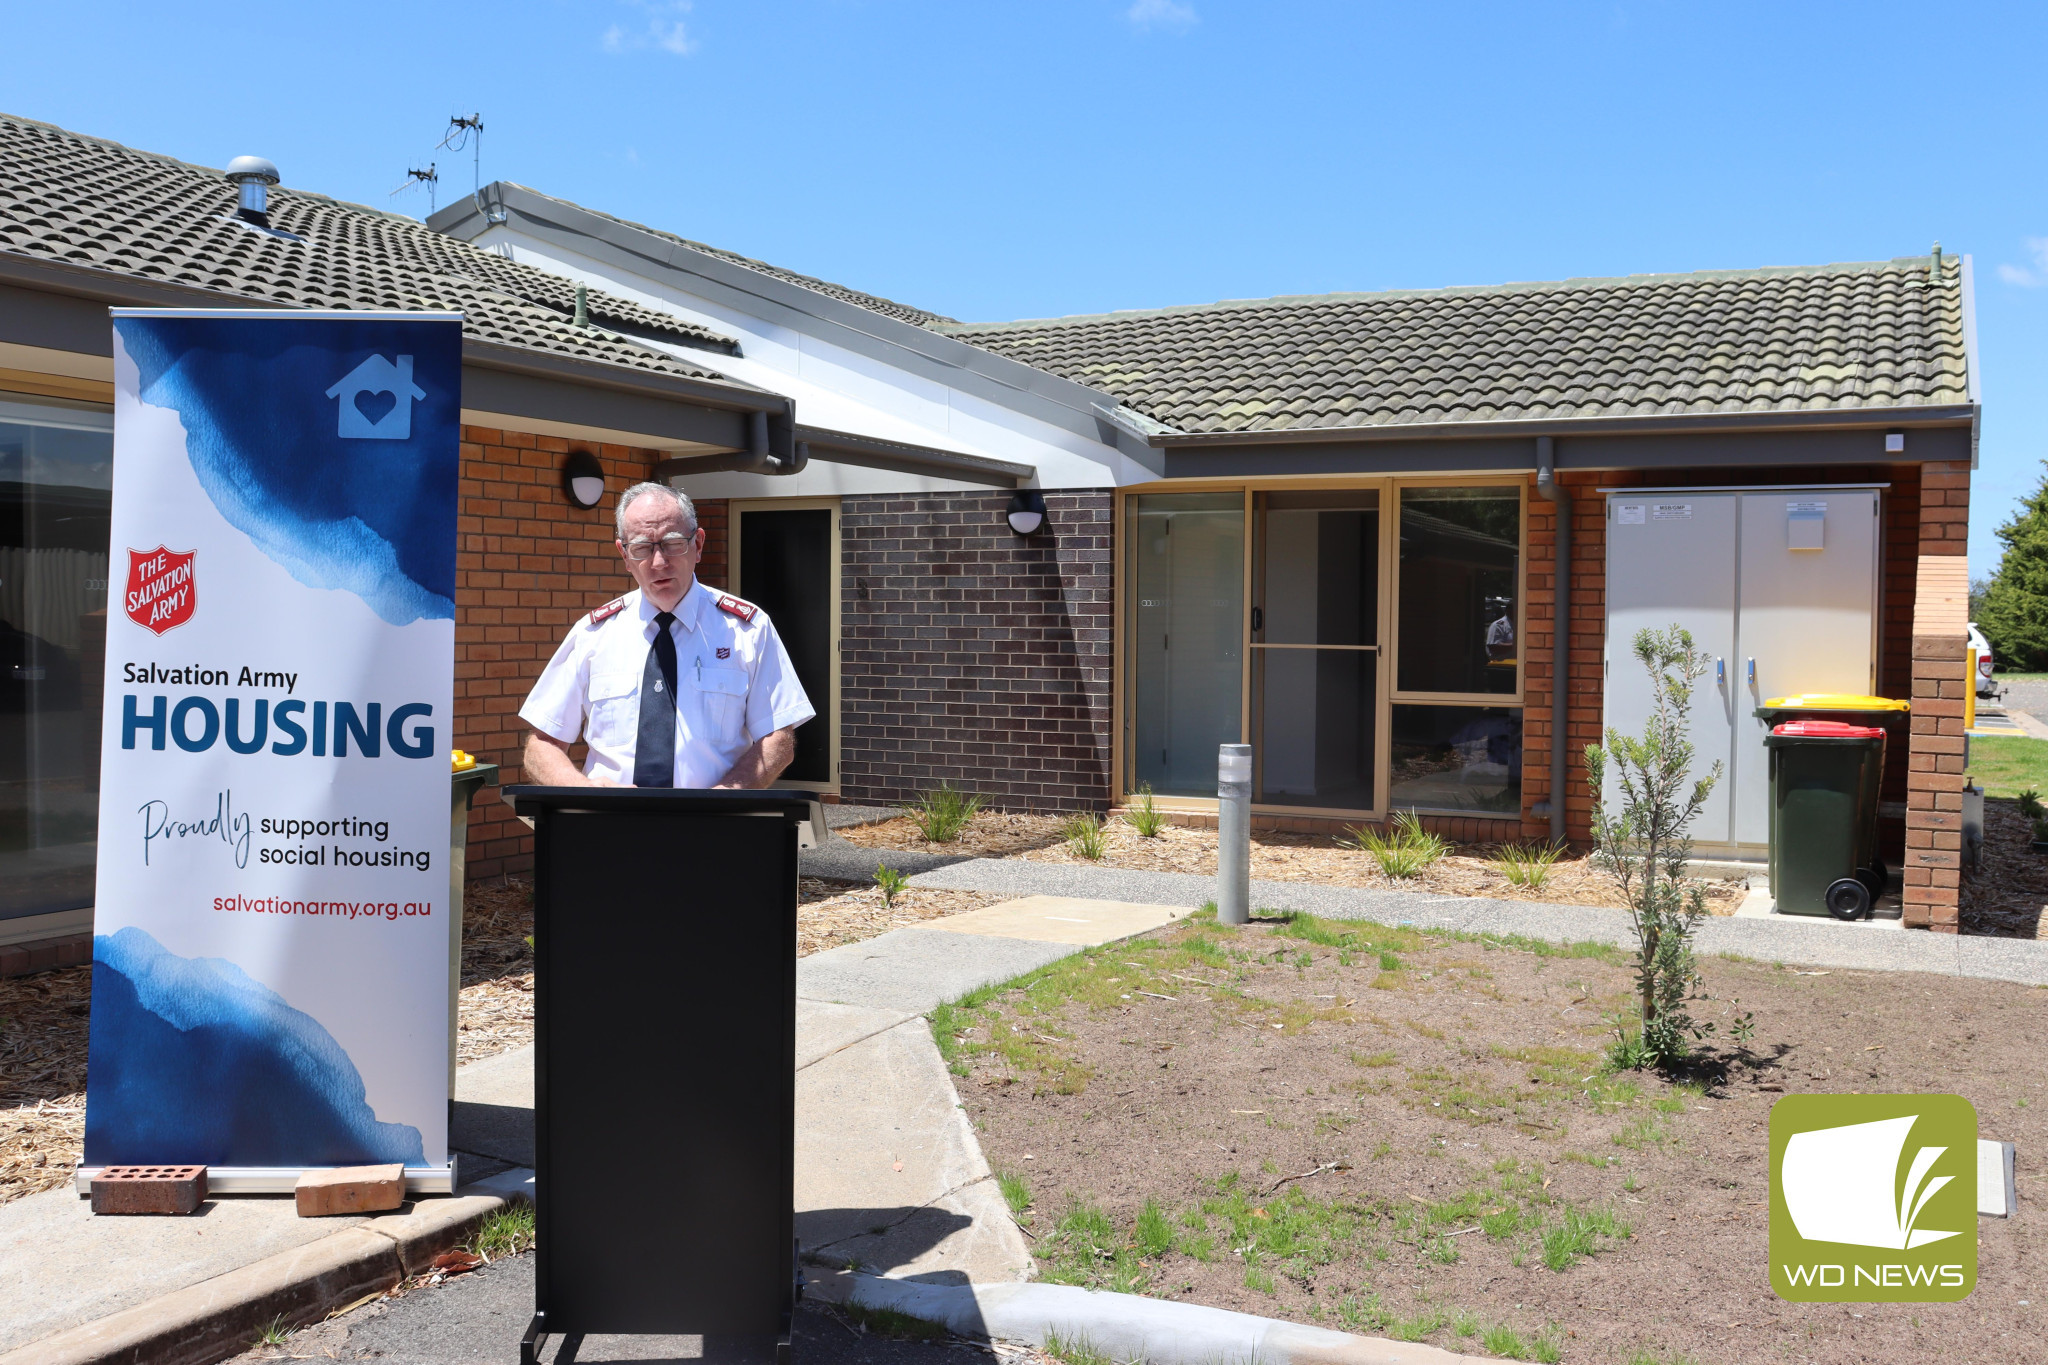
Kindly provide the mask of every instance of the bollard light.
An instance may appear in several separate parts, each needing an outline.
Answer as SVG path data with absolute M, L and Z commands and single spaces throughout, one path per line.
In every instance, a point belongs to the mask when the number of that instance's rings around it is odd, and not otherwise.
M 1249 831 L 1253 760 L 1252 746 L 1245 744 L 1223 744 L 1219 746 L 1218 791 L 1218 851 L 1217 922 L 1234 925 L 1249 922 Z

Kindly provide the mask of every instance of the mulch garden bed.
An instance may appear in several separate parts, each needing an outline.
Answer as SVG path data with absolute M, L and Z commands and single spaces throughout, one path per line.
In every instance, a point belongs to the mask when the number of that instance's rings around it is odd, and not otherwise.
M 2037 939 L 2048 935 L 2043 909 L 2048 909 L 2048 855 L 2032 850 L 2032 825 L 2011 799 L 1986 798 L 1985 805 L 1985 843 L 1983 869 L 1965 875 L 1960 900 L 1960 919 L 1964 933 Z
M 1335 836 L 1265 831 L 1252 834 L 1251 876 L 1258 879 L 1542 902 L 1623 907 L 1612 877 L 1594 867 L 1584 853 L 1569 854 L 1552 865 L 1542 886 L 1515 885 L 1496 865 L 1498 845 L 1459 846 L 1412 878 L 1398 879 L 1385 875 L 1369 853 L 1340 846 Z M 1169 825 L 1152 837 L 1142 837 L 1123 817 L 1113 817 L 1104 825 L 1106 847 L 1100 860 L 1086 859 L 1064 832 L 1068 816 L 983 811 L 976 814 L 954 842 L 926 841 L 911 818 L 905 817 L 838 831 L 848 842 L 871 848 L 1001 858 L 1212 876 L 1216 875 L 1217 832 Z M 1705 883 L 1710 914 L 1731 915 L 1747 893 L 1743 881 L 1716 881 Z
M 65 1184 L 82 1155 L 91 967 L 79 966 L 0 981 L 0 1203 Z M 507 878 L 471 882 L 466 889 L 457 1051 L 464 1064 L 527 1045 L 533 1038 L 532 898 L 529 882 Z M 899 894 L 892 904 L 872 885 L 802 878 L 798 914 L 799 956 L 871 937 L 894 928 L 995 903 L 1004 897 L 984 893 L 915 889 Z
M 1616 1365 L 1939 1359 L 1985 1364 L 2039 1360 L 2045 1255 L 2036 1154 L 2048 1143 L 2042 1051 L 2048 1048 L 2048 993 L 2011 984 L 1914 974 L 1819 971 L 1717 958 L 1702 963 L 1713 998 L 1694 1007 L 1721 1030 L 1681 1078 L 1602 1069 L 1612 1018 L 1631 1005 L 1626 956 L 1597 944 L 1561 948 L 1300 918 L 1230 930 L 1199 920 L 1089 952 L 935 1016 L 934 1028 L 986 1149 L 1049 1280 L 1157 1295 L 1484 1355 Z M 1793 1305 L 1778 1300 L 1767 1283 L 1767 1117 L 1782 1093 L 1959 1092 L 1978 1106 L 1984 1136 L 2017 1142 L 2021 1163 L 2019 1217 L 1980 1220 L 1980 1277 L 1972 1298 L 1953 1305 Z M 1754 1030 L 1745 1044 L 1731 1030 L 1746 1012 Z

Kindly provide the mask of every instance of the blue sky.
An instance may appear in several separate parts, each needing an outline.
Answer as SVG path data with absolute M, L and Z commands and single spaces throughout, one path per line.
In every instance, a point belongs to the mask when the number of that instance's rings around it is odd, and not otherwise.
M 389 196 L 408 168 L 438 162 L 443 197 L 470 189 L 469 155 L 433 149 L 452 112 L 484 115 L 483 173 L 971 321 L 1260 296 L 1888 258 L 1943 249 L 1975 256 L 1985 418 L 1972 528 L 1972 571 L 1995 565 L 1995 530 L 2048 457 L 2048 79 L 2048 5 L 1642 3 L 1480 5 L 1229 3 L 1218 0 L 694 0 L 528 0 L 459 6 L 365 0 L 347 7 L 185 4 L 10 6 L 0 109 L 217 167 L 243 151 L 271 156 L 290 184 L 424 217 L 424 195 Z

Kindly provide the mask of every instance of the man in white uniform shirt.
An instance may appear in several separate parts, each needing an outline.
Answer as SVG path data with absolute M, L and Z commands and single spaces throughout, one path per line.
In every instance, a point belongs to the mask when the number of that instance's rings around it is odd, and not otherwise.
M 525 780 L 546 785 L 761 788 L 769 786 L 795 756 L 794 729 L 816 714 L 767 615 L 751 603 L 706 588 L 694 578 L 705 541 L 689 499 L 666 485 L 643 482 L 622 492 L 616 510 L 617 549 L 639 588 L 579 619 L 549 662 L 518 713 L 532 728 L 523 755 Z M 580 735 L 589 746 L 581 772 L 568 752 Z

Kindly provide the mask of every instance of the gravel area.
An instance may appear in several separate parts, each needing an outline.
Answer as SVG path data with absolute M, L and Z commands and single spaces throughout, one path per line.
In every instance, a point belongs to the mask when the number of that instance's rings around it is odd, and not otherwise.
M 2037 1358 L 2037 1268 L 2048 1246 L 2040 1219 L 1981 1220 L 1979 1285 L 1958 1304 L 1797 1305 L 1778 1301 L 1767 1281 L 1766 1138 L 1769 1107 L 1784 1092 L 1956 1092 L 1977 1105 L 1985 1134 L 2033 1148 L 2048 1140 L 2048 1089 L 2034 1060 L 2048 1041 L 2039 991 L 2004 983 L 1704 960 L 1710 999 L 1694 1007 L 1723 1030 L 1699 1067 L 1677 1079 L 1600 1070 L 1612 1015 L 1630 1007 L 1625 954 L 1566 955 L 1330 923 L 1179 926 L 1064 962 L 1030 987 L 937 1019 L 989 1162 L 1028 1206 L 1023 1216 L 1043 1279 L 1150 1294 L 1471 1352 L 1515 1339 L 1523 1357 L 1618 1365 L 1646 1360 L 1855 1362 L 1931 1358 L 2014 1365 Z M 1754 1039 L 1744 1046 L 1728 1030 L 1740 1012 L 1754 1013 Z M 2021 1200 L 2039 1198 L 2038 1174 L 2023 1169 Z
M 1334 836 L 1258 831 L 1252 835 L 1251 872 L 1253 879 L 1534 902 L 1620 907 L 1624 904 L 1611 877 L 1593 867 L 1585 855 L 1567 856 L 1553 864 L 1542 887 L 1517 886 L 1499 869 L 1497 845 L 1459 846 L 1412 878 L 1387 877 L 1368 853 L 1341 847 Z M 1166 825 L 1155 837 L 1142 837 L 1127 821 L 1115 817 L 1104 826 L 1105 850 L 1100 860 L 1086 859 L 1064 833 L 1067 816 L 980 812 L 953 842 L 937 843 L 924 839 L 911 819 L 901 818 L 839 831 L 842 839 L 855 846 L 912 853 L 1016 859 L 1022 861 L 1210 876 L 1216 874 L 1217 836 L 1215 831 Z M 1728 916 L 1740 905 L 1747 888 L 1739 879 L 1707 883 L 1709 911 Z

